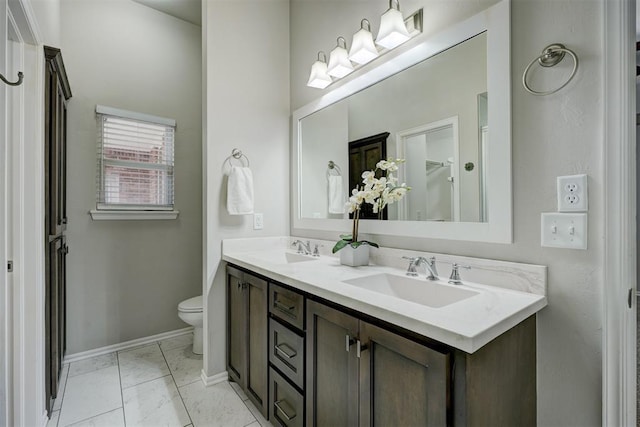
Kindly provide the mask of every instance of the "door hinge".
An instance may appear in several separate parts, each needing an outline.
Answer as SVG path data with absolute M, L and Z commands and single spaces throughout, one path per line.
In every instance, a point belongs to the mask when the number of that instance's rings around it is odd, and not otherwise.
M 10 259 L 7 263 L 7 271 L 9 272 L 13 272 L 13 261 L 11 260 Z
M 631 308 L 632 308 L 633 304 L 633 300 L 634 290 L 633 288 L 630 288 L 628 292 L 628 307 Z

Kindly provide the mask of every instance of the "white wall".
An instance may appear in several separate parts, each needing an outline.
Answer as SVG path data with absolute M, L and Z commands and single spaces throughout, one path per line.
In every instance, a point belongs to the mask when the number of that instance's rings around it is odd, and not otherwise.
M 226 315 L 224 267 L 221 261 L 221 239 L 229 238 L 271 236 L 287 234 L 289 221 L 289 49 L 289 0 L 203 0 L 203 49 L 205 85 L 204 115 L 205 119 L 204 152 L 205 172 L 204 207 L 206 238 L 204 256 L 204 290 L 207 300 L 205 319 L 205 372 L 209 377 L 226 372 L 225 347 Z M 252 216 L 229 216 L 226 211 L 226 173 L 228 169 L 224 162 L 234 148 L 238 148 L 249 158 L 254 179 L 255 211 L 264 213 L 264 229 L 259 231 L 252 230 Z
M 30 3 L 37 21 L 39 34 L 41 43 L 45 45 L 60 48 L 61 40 L 61 0 L 31 0 Z
M 512 0 L 512 115 L 514 243 L 510 245 L 471 243 L 428 239 L 375 236 L 375 241 L 386 246 L 548 265 L 548 306 L 538 316 L 538 426 L 595 426 L 601 424 L 602 350 L 603 234 L 604 218 L 602 185 L 603 181 L 603 109 L 600 96 L 603 85 L 602 41 L 603 2 L 595 0 Z M 329 50 L 338 35 L 352 36 L 364 16 L 371 19 L 374 33 L 378 24 L 375 19 L 389 6 L 386 0 L 341 2 L 339 11 L 334 2 L 315 2 L 292 0 L 291 7 L 291 103 L 292 111 L 308 103 L 322 93 L 305 86 L 309 68 L 318 50 Z M 587 172 L 589 176 L 589 249 L 584 251 L 540 248 L 540 212 L 556 210 L 555 176 Z M 553 42 L 562 42 L 577 52 L 581 62 L 577 77 L 557 95 L 538 97 L 527 94 L 521 85 L 521 74 L 525 67 L 544 47 Z M 407 14 L 424 6 L 427 32 L 435 32 L 456 16 L 468 16 L 487 5 L 472 1 L 439 1 L 416 0 L 402 2 L 402 8 Z M 337 240 L 333 233 L 294 230 L 298 234 Z
M 202 240 L 201 161 L 201 31 L 199 27 L 128 0 L 62 0 L 61 48 L 73 94 L 69 103 L 68 144 L 68 242 L 69 246 L 67 282 L 67 355 L 188 326 L 177 318 L 177 306 L 180 301 L 201 293 Z M 175 151 L 175 205 L 181 216 L 175 221 L 92 221 L 88 213 L 96 204 L 96 104 L 104 105 L 177 119 Z

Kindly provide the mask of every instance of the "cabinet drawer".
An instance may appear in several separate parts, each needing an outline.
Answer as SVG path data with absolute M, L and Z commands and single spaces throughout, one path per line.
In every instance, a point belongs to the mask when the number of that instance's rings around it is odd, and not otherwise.
M 270 284 L 269 303 L 269 311 L 275 316 L 301 330 L 304 330 L 304 298 L 302 294 L 289 290 L 272 283 Z
M 300 427 L 304 426 L 304 397 L 292 386 L 276 371 L 270 367 L 270 392 L 269 421 L 276 426 L 287 427 Z
M 303 389 L 304 373 L 304 338 L 298 335 L 274 319 L 270 319 L 269 324 L 269 328 L 271 340 L 271 346 L 269 354 L 269 359 L 271 363 L 279 369 L 292 381 L 299 387 Z

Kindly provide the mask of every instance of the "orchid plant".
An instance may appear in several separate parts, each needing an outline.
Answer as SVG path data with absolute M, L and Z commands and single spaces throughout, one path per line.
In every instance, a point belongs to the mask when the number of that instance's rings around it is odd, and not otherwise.
M 373 212 L 381 215 L 385 207 L 402 199 L 411 188 L 404 183 L 398 185 L 398 179 L 394 174 L 398 169 L 398 165 L 404 163 L 405 159 L 394 159 L 390 158 L 387 160 L 382 160 L 377 163 L 375 170 L 365 171 L 362 175 L 362 184 L 353 189 L 351 196 L 346 204 L 349 213 L 353 213 L 353 226 L 351 234 L 340 235 L 340 239 L 332 249 L 333 254 L 348 245 L 354 248 L 354 249 L 363 244 L 367 244 L 375 247 L 379 247 L 376 243 L 364 240 L 358 240 L 358 231 L 361 206 L 365 203 L 372 204 Z M 378 171 L 386 171 L 386 175 L 379 178 L 375 177 Z

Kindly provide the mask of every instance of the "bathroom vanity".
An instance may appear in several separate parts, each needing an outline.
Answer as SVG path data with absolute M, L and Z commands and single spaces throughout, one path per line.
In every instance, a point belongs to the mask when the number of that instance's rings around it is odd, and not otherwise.
M 448 285 L 445 281 L 427 282 L 423 274 L 415 283 L 434 296 L 412 301 L 366 288 L 383 278 L 396 287 L 413 286 L 414 282 L 404 284 L 404 271 L 396 266 L 383 265 L 384 259 L 399 260 L 397 266 L 404 264 L 401 255 L 416 255 L 410 251 L 379 249 L 376 261 L 382 264 L 356 268 L 341 266 L 337 258 L 324 251 L 321 257 L 303 256 L 287 250 L 290 238 L 229 240 L 223 243 L 223 258 L 227 263 L 228 372 L 272 424 L 284 426 L 429 425 L 451 425 L 532 426 L 536 424 L 536 330 L 535 313 L 547 305 L 544 290 L 546 271 L 545 267 L 475 260 L 477 269 L 496 273 L 497 287 L 467 282 L 461 286 Z M 506 276 L 512 276 L 515 288 L 530 286 L 529 291 L 508 289 Z M 474 260 L 459 257 L 458 261 L 473 264 Z M 329 242 L 315 242 L 328 247 Z

